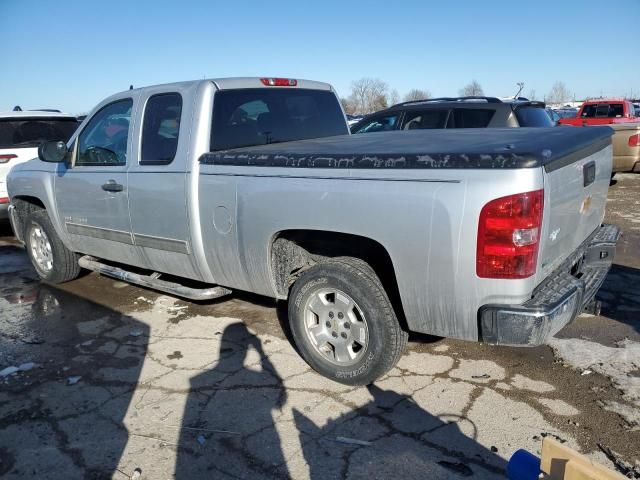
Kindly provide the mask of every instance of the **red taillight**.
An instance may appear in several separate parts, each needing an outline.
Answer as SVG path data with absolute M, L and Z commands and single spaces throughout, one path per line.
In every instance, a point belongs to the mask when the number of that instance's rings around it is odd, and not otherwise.
M 478 229 L 476 266 L 476 272 L 479 277 L 484 278 L 517 279 L 529 277 L 535 273 L 542 221 L 544 190 L 539 190 L 503 197 L 490 201 L 481 210 Z
M 297 86 L 297 80 L 293 79 L 283 78 L 260 78 L 261 82 L 266 86 Z
M 0 204 L 5 204 L 9 203 L 9 198 L 7 197 L 0 197 Z
M 635 147 L 640 146 L 640 134 L 637 134 L 630 136 L 628 140 L 628 145 L 632 147 Z
M 17 155 L 13 154 L 0 154 L 0 164 L 8 163 L 11 159 L 17 158 Z

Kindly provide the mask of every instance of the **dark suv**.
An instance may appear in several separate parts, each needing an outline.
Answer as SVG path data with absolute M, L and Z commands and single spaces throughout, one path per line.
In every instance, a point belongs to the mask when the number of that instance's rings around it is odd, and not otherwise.
M 374 113 L 367 116 L 357 123 L 351 126 L 351 134 L 396 130 L 458 128 L 532 127 L 553 127 L 554 123 L 547 115 L 544 102 L 531 101 L 522 97 L 511 100 L 503 100 L 493 97 L 448 97 L 404 102 Z

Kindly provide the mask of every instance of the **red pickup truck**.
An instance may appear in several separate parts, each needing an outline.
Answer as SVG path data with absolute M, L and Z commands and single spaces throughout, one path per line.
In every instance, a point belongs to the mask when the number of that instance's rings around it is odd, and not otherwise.
M 585 101 L 574 118 L 563 118 L 559 120 L 559 124 L 576 126 L 595 125 L 603 125 L 634 122 L 640 122 L 640 117 L 636 116 L 633 104 L 629 101 L 622 99 L 600 99 Z

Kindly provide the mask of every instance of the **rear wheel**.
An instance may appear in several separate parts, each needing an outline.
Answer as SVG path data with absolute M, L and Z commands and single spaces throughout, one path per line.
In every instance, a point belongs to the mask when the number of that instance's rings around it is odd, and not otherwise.
M 33 266 L 40 277 L 50 283 L 63 283 L 77 278 L 80 272 L 77 255 L 66 248 L 58 236 L 51 222 L 46 210 L 34 210 L 28 216 L 25 223 L 24 238 L 27 252 Z
M 399 325 L 390 301 L 378 277 L 368 264 L 361 260 L 349 257 L 340 257 L 317 264 L 303 273 L 293 286 L 289 300 L 289 316 L 293 337 L 300 352 L 309 365 L 324 376 L 345 384 L 354 385 L 368 385 L 384 374 L 394 366 L 404 351 L 408 335 Z

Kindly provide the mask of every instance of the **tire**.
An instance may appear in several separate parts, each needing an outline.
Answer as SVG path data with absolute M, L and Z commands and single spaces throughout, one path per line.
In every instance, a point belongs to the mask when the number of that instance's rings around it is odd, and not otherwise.
M 39 209 L 28 214 L 25 223 L 23 236 L 27 252 L 33 266 L 40 277 L 47 282 L 55 284 L 67 282 L 78 277 L 80 273 L 77 254 L 67 249 L 58 236 L 45 209 Z
M 378 276 L 366 262 L 352 257 L 338 257 L 317 264 L 305 271 L 297 280 L 290 291 L 288 311 L 292 336 L 300 354 L 311 367 L 324 376 L 346 385 L 368 385 L 389 371 L 403 354 L 409 336 L 400 326 L 391 303 Z

